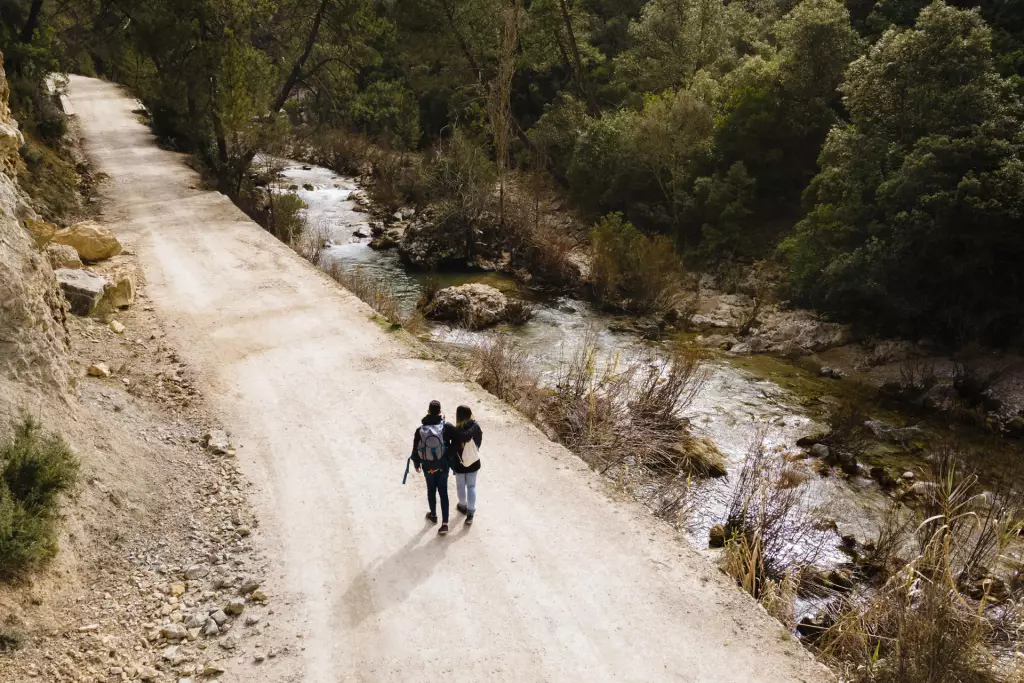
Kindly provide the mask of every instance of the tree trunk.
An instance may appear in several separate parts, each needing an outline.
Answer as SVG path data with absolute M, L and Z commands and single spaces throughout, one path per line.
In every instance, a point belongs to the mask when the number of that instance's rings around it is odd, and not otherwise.
M 33 0 L 27 20 L 21 31 L 19 39 L 21 43 L 26 44 L 30 43 L 35 31 L 38 27 L 43 1 L 44 0 Z
M 331 0 L 322 0 L 315 17 L 314 21 L 304 45 L 303 51 L 293 66 L 279 94 L 272 111 L 277 112 L 283 107 L 301 76 L 304 67 L 317 41 L 322 21 Z
M 579 89 L 584 97 L 591 115 L 596 116 L 599 112 L 595 101 L 588 85 L 577 42 L 572 24 L 572 20 L 569 11 L 567 0 L 559 0 L 562 19 L 566 29 L 570 49 L 573 61 L 574 71 Z
M 454 9 L 448 0 L 439 0 L 439 4 L 447 20 L 449 26 L 459 46 L 471 69 L 477 76 L 478 83 L 483 84 L 483 73 L 469 49 L 468 44 L 455 21 Z
M 311 28 L 306 38 L 302 52 L 296 60 L 277 97 L 271 110 L 272 115 L 282 109 L 302 76 L 303 69 L 310 56 L 318 38 L 323 19 L 331 0 L 321 0 Z M 239 159 L 238 168 L 233 172 L 237 174 L 232 184 L 236 195 L 240 190 L 242 177 L 259 151 L 255 149 L 249 149 Z M 220 135 L 218 135 L 218 147 L 220 144 Z

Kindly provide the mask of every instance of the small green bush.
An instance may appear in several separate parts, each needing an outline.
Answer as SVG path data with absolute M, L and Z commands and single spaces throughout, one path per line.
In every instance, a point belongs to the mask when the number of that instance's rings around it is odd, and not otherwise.
M 37 420 L 26 414 L 15 426 L 13 437 L 0 446 L 0 578 L 12 578 L 38 565 L 53 555 L 57 547 L 57 495 L 75 486 L 79 471 L 79 462 L 62 438 L 54 434 L 45 433 Z
M 682 263 L 669 238 L 662 236 L 646 236 L 615 212 L 598 221 L 591 234 L 591 285 L 598 300 L 604 307 L 640 313 L 650 313 L 665 307 L 679 288 L 682 271 Z
M 297 194 L 289 193 L 273 193 L 268 194 L 267 229 L 279 239 L 289 245 L 294 245 L 307 228 L 303 211 L 308 207 Z
M 13 496 L 29 509 L 40 509 L 52 506 L 57 493 L 72 487 L 78 477 L 79 463 L 61 437 L 43 432 L 40 423 L 30 416 L 25 416 L 16 427 L 13 440 L 0 451 L 0 460 L 3 464 L 2 477 Z

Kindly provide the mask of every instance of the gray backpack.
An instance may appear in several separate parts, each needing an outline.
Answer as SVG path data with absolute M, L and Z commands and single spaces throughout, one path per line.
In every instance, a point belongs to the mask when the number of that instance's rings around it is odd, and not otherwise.
M 427 471 L 436 471 L 446 466 L 444 440 L 444 428 L 445 424 L 443 421 L 434 425 L 422 425 L 419 429 L 419 439 L 417 453 L 422 463 L 423 468 Z

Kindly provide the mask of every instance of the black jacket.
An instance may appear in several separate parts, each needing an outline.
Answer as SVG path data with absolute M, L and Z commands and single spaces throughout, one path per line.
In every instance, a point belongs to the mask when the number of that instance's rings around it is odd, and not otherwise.
M 478 423 L 472 419 L 461 428 L 452 426 L 452 430 L 448 430 L 448 424 L 445 429 L 446 457 L 455 473 L 460 474 L 475 472 L 479 470 L 481 466 L 480 460 L 467 467 L 462 466 L 461 459 L 463 444 L 472 439 L 479 450 L 482 443 L 482 431 Z
M 418 453 L 418 448 L 420 440 L 420 431 L 418 427 L 414 433 L 414 437 L 411 455 L 413 462 L 417 467 L 421 465 L 421 459 Z M 444 443 L 447 450 L 449 444 L 454 437 L 457 428 L 453 424 L 445 422 L 443 432 Z M 440 423 L 444 420 L 443 416 L 427 414 L 421 421 L 421 425 L 435 425 Z M 450 463 L 452 459 L 449 457 L 444 458 Z

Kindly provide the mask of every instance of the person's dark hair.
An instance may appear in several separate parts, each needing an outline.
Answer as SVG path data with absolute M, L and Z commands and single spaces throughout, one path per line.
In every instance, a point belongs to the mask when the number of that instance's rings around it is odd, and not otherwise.
M 460 423 L 472 418 L 472 412 L 470 408 L 463 405 L 459 405 L 456 411 L 456 421 Z
M 441 415 L 441 406 L 440 402 L 436 400 L 433 400 L 429 403 L 428 412 L 431 415 Z

